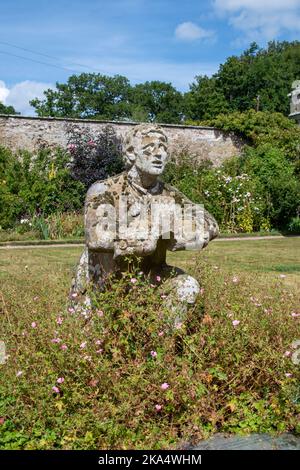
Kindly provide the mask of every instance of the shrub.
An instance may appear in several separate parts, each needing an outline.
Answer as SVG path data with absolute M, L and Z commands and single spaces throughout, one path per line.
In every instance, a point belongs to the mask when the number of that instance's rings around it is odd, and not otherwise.
M 83 184 L 73 179 L 68 168 L 69 157 L 67 153 L 60 149 L 41 149 L 35 155 L 25 151 L 16 153 L 0 148 L 0 225 L 4 228 L 12 227 L 21 218 L 31 218 L 37 215 L 47 216 L 51 213 L 78 210 L 82 208 L 85 194 L 85 189 Z
M 84 184 L 87 189 L 95 181 L 105 179 L 113 175 L 120 173 L 124 168 L 124 163 L 122 157 L 122 144 L 121 140 L 116 134 L 112 126 L 106 126 L 100 133 L 94 133 L 87 128 L 81 129 L 74 125 L 67 125 L 68 145 L 68 149 L 71 161 L 70 168 L 72 176 L 77 180 Z
M 265 143 L 252 147 L 246 147 L 240 157 L 233 157 L 224 162 L 219 168 L 215 168 L 207 161 L 197 166 L 193 166 L 187 157 L 182 156 L 177 164 L 173 160 L 168 164 L 164 177 L 167 182 L 177 187 L 194 202 L 204 204 L 207 210 L 213 214 L 218 222 L 222 231 L 237 232 L 268 231 L 273 228 L 280 229 L 286 229 L 288 222 L 300 211 L 300 183 L 295 164 L 287 158 L 283 150 L 269 143 Z
M 257 195 L 255 185 L 252 178 L 247 174 L 241 171 L 237 171 L 235 158 L 233 160 L 224 164 L 219 168 L 214 168 L 206 162 L 197 168 L 192 168 L 188 162 L 182 160 L 178 167 L 174 162 L 169 163 L 165 175 L 165 180 L 174 185 L 194 202 L 204 205 L 207 210 L 214 215 L 219 224 L 222 231 L 229 232 L 251 232 L 254 230 L 260 230 L 261 226 L 265 221 L 262 199 Z
M 84 237 L 83 214 L 80 212 L 67 212 L 65 213 L 54 213 L 47 217 L 46 221 L 48 226 L 49 234 L 50 239 L 76 238 Z
M 288 232 L 292 233 L 293 234 L 300 234 L 300 218 L 298 215 L 297 217 L 293 217 L 288 225 Z
M 300 155 L 300 129 L 295 122 L 289 119 L 280 113 L 272 112 L 257 112 L 253 110 L 243 112 L 235 112 L 227 114 L 220 114 L 215 118 L 204 121 L 189 121 L 190 124 L 206 125 L 213 126 L 228 132 L 232 132 L 242 137 L 251 145 L 256 146 L 267 143 L 277 147 L 283 151 L 285 155 L 289 160 L 294 161 L 299 167 Z
M 246 172 L 251 175 L 257 192 L 264 204 L 264 213 L 274 227 L 281 228 L 285 228 L 292 217 L 296 215 L 300 208 L 300 184 L 299 179 L 295 174 L 294 166 L 286 157 L 283 151 L 269 144 L 262 144 L 255 148 L 248 148 L 245 153 L 241 163 Z

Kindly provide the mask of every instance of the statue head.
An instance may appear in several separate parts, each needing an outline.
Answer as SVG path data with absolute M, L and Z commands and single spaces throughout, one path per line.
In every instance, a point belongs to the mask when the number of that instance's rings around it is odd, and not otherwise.
M 152 124 L 142 124 L 136 126 L 127 133 L 124 144 L 125 158 L 128 169 L 134 167 L 141 174 L 155 176 L 159 176 L 163 172 L 168 158 L 167 149 L 168 140 L 166 135 L 160 126 Z

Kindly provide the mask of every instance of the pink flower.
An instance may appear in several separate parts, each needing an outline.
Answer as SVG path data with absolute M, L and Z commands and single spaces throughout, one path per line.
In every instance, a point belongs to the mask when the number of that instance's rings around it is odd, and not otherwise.
M 71 151 L 75 150 L 76 146 L 75 144 L 69 144 L 68 147 L 69 150 Z
M 69 349 L 68 348 L 66 344 L 62 344 L 64 345 L 61 345 L 60 349 L 65 351 L 65 350 Z
M 163 294 L 162 293 L 160 297 L 163 299 L 167 298 L 167 295 Z
M 62 384 L 63 383 L 65 379 L 62 377 L 61 377 L 57 379 L 57 383 L 60 384 Z
M 240 321 L 238 320 L 233 320 L 232 323 L 233 326 L 235 327 L 239 325 L 240 323 Z
M 92 140 L 90 140 L 86 143 L 88 143 L 88 145 L 94 146 L 95 144 L 96 143 Z
M 182 328 L 183 324 L 182 322 L 179 322 L 175 324 L 175 329 L 179 329 Z
M 86 347 L 87 342 L 83 342 L 80 344 L 80 348 L 83 349 Z
M 164 383 L 161 385 L 161 389 L 164 390 L 168 389 L 169 388 L 169 384 L 168 383 Z
M 162 407 L 162 405 L 160 405 L 156 404 L 155 407 L 156 411 L 159 411 L 157 412 L 161 411 Z
M 97 310 L 97 312 L 96 312 L 98 317 L 103 317 L 104 313 L 102 310 Z
M 239 281 L 239 280 L 235 275 L 232 279 L 233 284 L 234 283 L 238 283 Z
M 202 287 L 200 290 L 200 295 L 203 296 L 205 291 L 204 287 L 203 289 Z
M 16 373 L 16 377 L 20 377 L 23 373 L 24 372 L 20 370 Z
M 135 278 L 131 278 L 130 281 L 131 283 L 135 284 L 137 281 L 137 279 Z
M 96 353 L 100 354 L 101 352 L 102 354 L 103 350 L 101 347 L 100 349 L 96 350 Z
M 286 279 L 286 275 L 282 274 L 280 274 L 279 277 L 280 278 L 284 279 L 285 277 Z
M 292 312 L 291 315 L 293 318 L 300 317 L 300 313 Z
M 158 337 L 159 335 L 160 337 L 164 335 L 164 333 L 165 332 L 161 331 L 158 333 Z
M 268 314 L 268 315 L 272 313 L 272 308 L 264 308 L 264 313 Z
M 285 375 L 288 379 L 289 378 L 293 375 L 290 373 L 285 373 Z
M 32 322 L 31 325 L 32 328 L 36 328 L 37 327 L 37 323 L 36 322 Z
M 61 339 L 59 338 L 53 338 L 51 341 L 51 342 L 56 344 L 61 342 Z
M 79 295 L 75 292 L 71 294 L 72 299 L 73 298 L 75 298 Z
M 153 284 L 150 284 L 151 289 L 152 288 L 153 288 L 157 287 Z
M 54 386 L 53 385 L 52 390 L 53 392 L 58 394 L 59 392 L 60 394 L 60 389 L 58 387 Z
M 159 282 L 161 281 L 161 278 L 158 274 L 156 277 L 156 281 Z
M 75 309 L 73 307 L 69 307 L 68 310 L 69 313 L 71 314 L 75 313 Z
M 58 317 L 56 320 L 56 323 L 60 325 L 63 323 L 63 318 L 62 317 Z
M 87 355 L 86 355 L 82 358 L 89 362 L 91 362 L 92 358 L 91 356 Z
M 285 351 L 284 355 L 285 357 L 289 357 L 291 355 L 291 351 Z
M 35 301 L 37 301 L 39 297 L 37 296 L 36 296 L 32 299 Z
M 157 357 L 157 352 L 152 350 L 150 353 L 152 357 Z

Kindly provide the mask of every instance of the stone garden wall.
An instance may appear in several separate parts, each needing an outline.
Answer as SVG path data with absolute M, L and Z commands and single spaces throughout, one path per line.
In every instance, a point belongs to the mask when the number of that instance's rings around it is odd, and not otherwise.
M 136 123 L 130 122 L 124 122 L 74 119 L 46 118 L 15 116 L 0 115 L 0 145 L 7 147 L 13 150 L 22 149 L 26 149 L 30 151 L 35 151 L 40 145 L 44 145 L 52 147 L 57 145 L 65 147 L 67 143 L 66 129 L 66 125 L 71 123 L 81 128 L 89 127 L 91 131 L 99 131 L 109 124 L 113 126 L 118 135 L 123 136 Z M 191 156 L 197 161 L 209 159 L 217 166 L 221 164 L 224 160 L 234 155 L 239 154 L 242 146 L 242 141 L 234 135 L 209 127 L 174 125 L 162 125 L 169 139 L 170 151 L 173 155 L 181 155 L 184 153 Z

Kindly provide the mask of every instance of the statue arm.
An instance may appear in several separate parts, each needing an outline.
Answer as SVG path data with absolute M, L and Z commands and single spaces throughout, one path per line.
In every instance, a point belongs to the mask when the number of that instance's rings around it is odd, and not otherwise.
M 116 226 L 116 220 L 114 201 L 112 195 L 109 191 L 105 182 L 95 182 L 89 189 L 86 196 L 84 213 L 85 235 L 86 244 L 88 248 L 95 251 L 112 252 L 114 251 L 114 245 Z
M 214 217 L 200 204 L 196 204 L 191 201 L 182 193 L 175 188 L 168 186 L 169 191 L 175 194 L 176 203 L 184 208 L 190 205 L 193 207 L 192 213 L 193 215 L 188 216 L 192 222 L 193 230 L 189 235 L 189 231 L 183 231 L 182 233 L 176 234 L 170 241 L 168 248 L 169 250 L 174 251 L 192 249 L 197 250 L 204 248 L 208 243 L 219 235 L 219 229 L 218 224 Z

